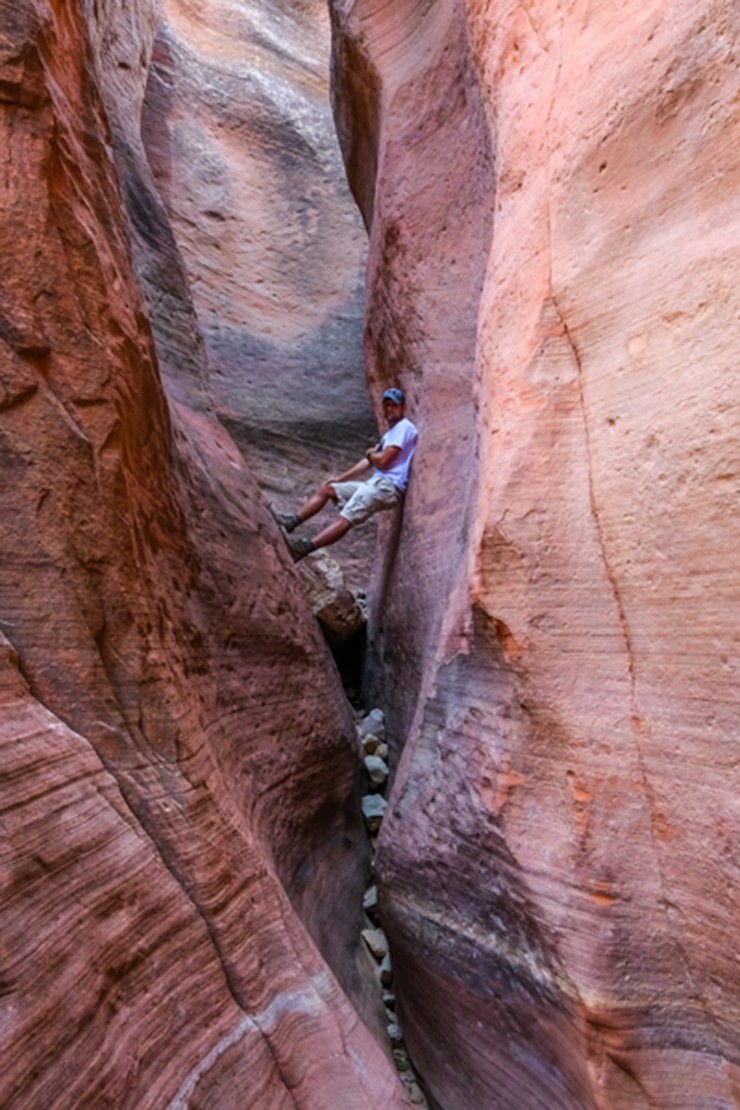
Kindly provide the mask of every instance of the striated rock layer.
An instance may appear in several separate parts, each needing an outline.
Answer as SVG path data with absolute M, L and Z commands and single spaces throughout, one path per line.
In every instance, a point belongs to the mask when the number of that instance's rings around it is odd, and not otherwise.
M 4 259 L 0 293 L 0 704 L 3 968 L 1 1104 L 15 1106 L 220 1106 L 384 1107 L 405 1105 L 394 1071 L 347 997 L 371 1020 L 360 944 L 363 849 L 353 723 L 330 658 L 252 475 L 210 401 L 207 359 L 179 253 L 145 159 L 137 127 L 157 25 L 157 9 L 143 1 L 61 5 L 39 0 L 1 0 L 0 5 L 0 118 L 4 169 L 0 184 Z
M 738 291 L 738 12 L 731 3 L 574 5 L 404 0 L 333 0 L 337 118 L 353 189 L 371 228 L 367 355 L 374 382 L 400 377 L 422 436 L 402 521 L 385 530 L 385 560 L 373 587 L 373 690 L 382 687 L 395 742 L 397 770 L 378 853 L 383 923 L 390 937 L 405 1040 L 436 1104 L 442 1107 L 732 1107 L 740 1097 L 738 985 L 733 919 L 737 896 L 738 548 Z

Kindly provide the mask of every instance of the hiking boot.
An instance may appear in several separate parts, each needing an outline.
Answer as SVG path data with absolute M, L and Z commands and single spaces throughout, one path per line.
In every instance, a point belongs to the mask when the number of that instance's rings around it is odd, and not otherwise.
M 273 517 L 277 523 L 285 532 L 290 533 L 302 522 L 296 514 L 287 514 L 279 512 L 272 505 L 268 505 L 269 509 Z
M 286 542 L 294 562 L 298 562 L 316 549 L 311 539 L 306 537 L 295 538 L 287 539 Z

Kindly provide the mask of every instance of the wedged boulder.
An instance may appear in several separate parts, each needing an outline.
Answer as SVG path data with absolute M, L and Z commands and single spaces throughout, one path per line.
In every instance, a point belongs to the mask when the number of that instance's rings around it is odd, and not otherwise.
M 299 563 L 300 575 L 305 585 L 310 606 L 321 626 L 329 646 L 333 649 L 339 648 L 364 627 L 366 620 L 365 613 L 354 592 L 348 588 L 341 565 L 324 549 L 320 549 Z

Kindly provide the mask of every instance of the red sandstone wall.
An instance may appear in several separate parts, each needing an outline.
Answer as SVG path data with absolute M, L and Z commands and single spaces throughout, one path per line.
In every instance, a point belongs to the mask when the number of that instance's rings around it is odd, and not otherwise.
M 40 0 L 0 3 L 3 263 L 0 297 L 0 577 L 3 894 L 0 925 L 4 941 L 1 1102 L 15 1107 L 62 1106 L 392 1106 L 404 1104 L 393 1069 L 351 1007 L 344 990 L 365 1010 L 359 944 L 363 858 L 352 722 L 323 642 L 244 460 L 214 414 L 207 389 L 206 359 L 177 249 L 135 133 L 155 26 L 148 5 L 52 5 Z M 319 952 L 329 954 L 342 988 Z
M 380 2 L 333 3 L 339 127 L 356 191 L 371 227 L 368 345 L 371 374 L 382 383 L 400 376 L 423 434 L 399 535 L 388 534 L 385 564 L 374 585 L 372 684 L 382 684 L 400 758 L 378 854 L 384 919 L 391 941 L 407 1042 L 434 1099 L 443 1107 L 730 1107 L 738 1101 L 738 982 L 734 939 L 736 806 L 738 551 L 737 287 L 738 15 L 731 3 L 590 5 Z M 346 72 L 356 55 L 371 78 L 359 89 Z

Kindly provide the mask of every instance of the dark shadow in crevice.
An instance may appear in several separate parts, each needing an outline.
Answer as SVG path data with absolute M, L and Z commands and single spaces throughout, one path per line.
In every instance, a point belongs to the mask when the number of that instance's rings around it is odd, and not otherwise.
M 396 511 L 389 515 L 391 520 L 382 523 L 386 534 L 380 536 L 379 548 L 382 552 L 382 565 L 377 572 L 372 609 L 375 615 L 372 638 L 366 637 L 366 647 L 363 663 L 363 670 L 360 680 L 360 697 L 363 706 L 384 705 L 385 690 L 384 685 L 385 650 L 377 645 L 384 644 L 384 615 L 386 603 L 391 594 L 398 566 L 398 555 L 402 539 L 406 499 L 404 498 Z
M 346 695 L 354 710 L 363 709 L 361 694 L 362 678 L 365 663 L 367 648 L 367 626 L 364 622 L 361 627 L 339 646 L 333 646 L 328 639 L 327 642 L 339 672 Z

